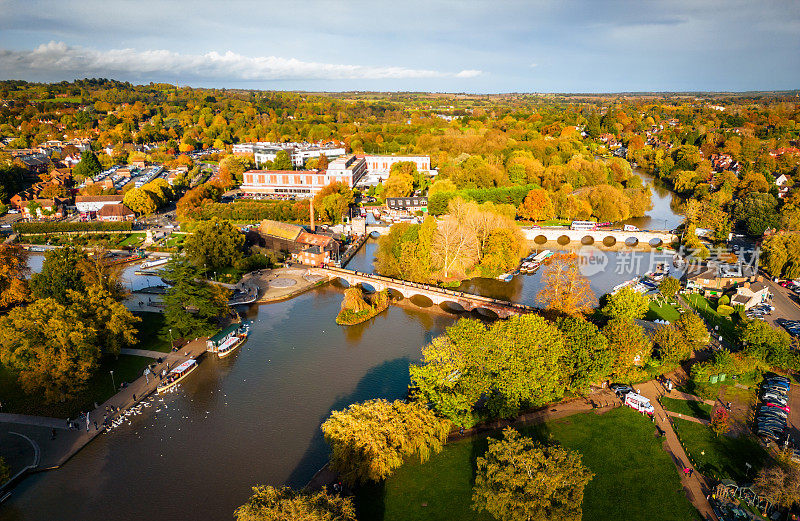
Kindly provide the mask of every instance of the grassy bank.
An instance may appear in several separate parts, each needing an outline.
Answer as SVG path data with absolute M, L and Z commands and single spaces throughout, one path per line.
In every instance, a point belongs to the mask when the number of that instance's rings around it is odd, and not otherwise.
M 724 436 L 718 436 L 708 427 L 688 420 L 674 419 L 673 424 L 684 448 L 698 470 L 705 475 L 718 479 L 729 478 L 741 483 L 750 481 L 767 460 L 768 454 L 755 440 L 745 435 L 735 438 Z M 752 469 L 748 471 L 746 463 L 751 465 Z
M 683 400 L 666 397 L 661 398 L 662 406 L 668 411 L 683 414 L 682 415 L 710 421 L 710 418 L 713 407 L 703 402 L 688 400 Z
M 135 315 L 143 320 L 137 326 L 139 333 L 137 336 L 139 342 L 131 347 L 138 349 L 167 352 L 171 352 L 171 343 L 168 331 L 164 335 L 161 331 L 165 331 L 165 321 L 163 313 L 143 312 L 137 312 Z
M 525 434 L 545 439 L 549 436 L 566 447 L 581 452 L 584 463 L 596 474 L 585 490 L 582 520 L 671 521 L 699 519 L 699 515 L 686 498 L 674 465 L 662 448 L 662 440 L 656 437 L 653 424 L 629 408 L 617 408 L 602 415 L 584 413 L 522 429 Z M 488 520 L 493 518 L 470 510 L 476 458 L 485 452 L 487 445 L 486 436 L 452 443 L 424 464 L 414 461 L 408 462 L 383 484 L 360 490 L 357 499 L 360 521 L 394 520 Z

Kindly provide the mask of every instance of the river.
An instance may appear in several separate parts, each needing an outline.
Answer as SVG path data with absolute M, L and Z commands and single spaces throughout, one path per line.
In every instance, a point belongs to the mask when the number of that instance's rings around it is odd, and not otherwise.
M 252 484 L 303 486 L 327 460 L 327 450 L 319 427 L 331 411 L 355 402 L 378 397 L 393 399 L 406 395 L 409 363 L 420 359 L 420 348 L 454 321 L 456 316 L 391 306 L 387 311 L 362 325 L 339 327 L 334 322 L 343 296 L 339 288 L 328 285 L 284 302 L 242 308 L 254 325 L 250 338 L 235 354 L 222 360 L 207 355 L 195 373 L 175 392 L 134 418 L 131 424 L 100 436 L 59 469 L 28 477 L 0 509 L 0 521 L 126 521 L 134 519 L 168 519 L 172 521 L 231 520 L 233 510 L 247 499 Z M 516 276 L 509 284 L 488 278 L 466 281 L 461 288 L 530 304 L 534 304 L 541 273 L 530 276 Z M 645 272 L 646 266 L 616 273 L 630 255 L 624 251 L 610 251 L 605 268 L 589 277 L 593 291 L 600 295 L 619 282 Z M 681 217 L 672 211 L 670 192 L 653 193 L 653 210 L 636 225 L 661 229 L 664 218 L 669 228 L 678 225 Z M 377 241 L 368 241 L 347 267 L 367 272 L 371 270 Z M 137 288 L 159 282 L 134 276 L 130 267 L 122 274 L 127 286 Z M 33 255 L 30 262 L 33 271 L 40 270 L 42 257 Z

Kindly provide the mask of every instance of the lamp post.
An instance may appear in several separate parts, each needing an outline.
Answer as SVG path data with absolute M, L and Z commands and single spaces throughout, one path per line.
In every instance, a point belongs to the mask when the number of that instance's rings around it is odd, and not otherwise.
M 169 331 L 170 337 L 170 347 L 172 348 L 174 344 L 174 343 L 172 335 L 172 330 L 170 327 Z
M 114 378 L 114 371 L 112 370 L 110 370 L 110 374 L 112 379 L 112 387 L 115 392 L 116 390 L 116 388 Z

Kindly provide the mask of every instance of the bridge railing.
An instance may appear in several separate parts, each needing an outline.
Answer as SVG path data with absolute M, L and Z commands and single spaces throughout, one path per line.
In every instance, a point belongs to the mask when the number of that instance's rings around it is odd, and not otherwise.
M 527 311 L 533 311 L 537 308 L 523 304 L 516 303 L 504 300 L 458 291 L 450 290 L 426 284 L 407 281 L 400 279 L 396 279 L 379 275 L 332 267 L 326 267 L 325 269 L 329 271 L 352 275 L 360 277 L 402 286 L 422 289 L 427 291 L 464 298 L 470 300 L 483 302 Z

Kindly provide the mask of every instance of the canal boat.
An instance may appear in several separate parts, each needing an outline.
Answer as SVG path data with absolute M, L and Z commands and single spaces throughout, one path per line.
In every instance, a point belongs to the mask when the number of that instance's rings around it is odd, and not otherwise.
M 223 358 L 229 355 L 245 341 L 249 334 L 249 324 L 245 323 L 235 323 L 227 327 L 207 340 L 207 350 L 211 352 L 216 352 L 219 358 Z
M 184 362 L 174 368 L 168 373 L 167 377 L 157 388 L 157 392 L 160 393 L 164 392 L 175 386 L 197 368 L 197 361 L 193 359 Z
M 146 270 L 167 264 L 169 262 L 169 258 L 164 258 L 155 260 L 144 262 L 140 265 L 140 270 Z

